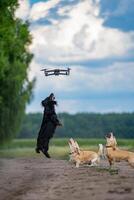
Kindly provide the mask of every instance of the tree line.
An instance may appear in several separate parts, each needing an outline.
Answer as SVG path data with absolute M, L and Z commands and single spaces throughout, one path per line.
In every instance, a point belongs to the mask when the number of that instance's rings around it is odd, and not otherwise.
M 25 22 L 15 17 L 15 12 L 18 6 L 18 0 L 1 0 L 0 3 L 0 144 L 1 144 L 14 138 L 19 129 L 22 119 L 24 115 L 26 103 L 30 100 L 34 83 L 34 80 L 29 82 L 28 75 L 28 71 L 29 65 L 33 56 L 29 51 L 28 48 L 32 40 L 31 36 L 28 29 L 29 25 L 28 22 Z
M 134 138 L 134 113 L 124 113 L 120 114 L 112 113 L 106 114 L 84 113 L 78 113 L 73 115 L 66 113 L 59 113 L 58 116 L 64 126 L 57 128 L 55 135 L 55 137 L 69 137 L 90 138 L 104 138 L 104 135 L 109 132 L 113 132 L 117 137 L 122 138 Z M 40 113 L 35 113 L 33 114 L 26 114 L 23 121 L 21 129 L 18 136 L 20 138 L 36 138 L 40 127 L 42 118 L 42 114 Z

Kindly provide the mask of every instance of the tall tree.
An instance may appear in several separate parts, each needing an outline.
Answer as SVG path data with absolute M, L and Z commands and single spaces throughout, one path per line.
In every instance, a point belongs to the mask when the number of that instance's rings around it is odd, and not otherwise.
M 29 82 L 28 75 L 28 70 L 30 62 L 33 56 L 28 50 L 28 46 L 30 45 L 31 41 L 31 36 L 28 29 L 28 22 L 23 22 L 22 20 L 15 18 L 15 12 L 18 6 L 17 0 L 1 0 L 0 3 L 0 144 L 4 143 L 5 141 L 9 140 L 15 136 L 20 126 L 21 121 L 24 114 L 26 104 L 30 99 L 32 93 L 32 89 L 34 84 L 34 80 Z

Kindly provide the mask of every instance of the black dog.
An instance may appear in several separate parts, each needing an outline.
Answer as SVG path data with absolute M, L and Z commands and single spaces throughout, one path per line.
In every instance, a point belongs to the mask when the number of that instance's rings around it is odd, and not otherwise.
M 42 122 L 40 130 L 38 134 L 37 143 L 36 152 L 39 153 L 40 153 L 41 150 L 47 158 L 50 158 L 50 156 L 48 152 L 49 146 L 49 141 L 53 136 L 55 132 L 55 130 L 57 126 L 61 126 L 61 123 L 59 121 L 55 111 L 55 105 L 57 105 L 57 101 L 56 103 L 54 95 L 55 94 L 51 93 L 50 96 L 43 100 L 41 103 L 44 108 L 44 113 Z

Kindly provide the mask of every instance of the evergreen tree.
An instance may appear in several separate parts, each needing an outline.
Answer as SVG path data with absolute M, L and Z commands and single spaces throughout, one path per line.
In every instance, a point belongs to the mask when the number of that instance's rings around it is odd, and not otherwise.
M 56 132 L 55 137 L 66 137 L 71 138 L 69 137 L 82 138 L 104 138 L 105 134 L 110 133 L 108 132 L 113 132 L 117 138 L 134 138 L 134 113 L 124 113 L 120 114 L 116 113 L 98 114 L 92 113 L 78 113 L 73 115 L 66 113 L 60 113 L 58 117 L 61 121 L 63 125 L 62 127 L 56 129 Z M 22 125 L 19 136 L 17 137 L 22 138 L 36 138 L 41 124 L 42 118 L 42 114 L 40 113 L 31 113 L 27 114 L 26 114 L 24 119 Z
M 9 140 L 15 136 L 20 126 L 25 109 L 26 104 L 30 99 L 32 93 L 32 89 L 34 84 L 34 80 L 29 82 L 28 75 L 28 68 L 33 55 L 28 51 L 28 47 L 31 42 L 31 37 L 29 33 L 28 26 L 28 22 L 23 22 L 22 20 L 15 18 L 15 12 L 18 5 L 17 0 L 1 0 L 0 3 L 0 144 L 8 140 Z

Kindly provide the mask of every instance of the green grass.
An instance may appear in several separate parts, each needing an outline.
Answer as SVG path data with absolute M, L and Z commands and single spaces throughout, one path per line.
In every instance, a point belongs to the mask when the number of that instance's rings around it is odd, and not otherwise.
M 21 157 L 21 158 L 25 157 L 32 158 L 30 157 L 37 158 L 35 157 L 45 156 L 41 153 L 39 154 L 35 153 L 35 148 L 12 148 L 10 149 L 1 149 L 0 152 L 0 158 L 17 158 Z M 69 156 L 69 148 L 67 147 L 63 147 L 65 148 L 61 147 L 51 146 L 49 151 L 51 156 L 54 158 L 61 159 L 59 158 L 63 159 L 67 159 L 69 158 L 68 154 Z
M 101 172 L 109 172 L 109 174 L 113 175 L 118 174 L 119 170 L 118 169 L 114 169 L 107 167 L 109 168 L 105 167 L 95 167 L 96 169 L 96 171 Z
M 37 157 L 41 155 L 35 153 L 36 139 L 16 139 L 11 142 L 12 143 L 7 144 L 0 148 L 0 157 L 6 157 L 10 158 L 19 157 Z M 59 138 L 55 138 L 51 140 L 50 145 L 50 151 L 49 151 L 52 156 L 52 157 L 57 158 L 67 159 L 68 158 L 69 150 L 68 142 L 68 138 L 62 138 L 64 139 Z M 83 139 L 77 138 L 79 139 L 76 139 L 78 143 L 82 149 L 97 150 L 99 142 L 100 143 L 105 144 L 105 140 L 103 139 Z M 118 145 L 123 148 L 129 149 L 130 150 L 134 150 L 134 139 L 118 139 Z

